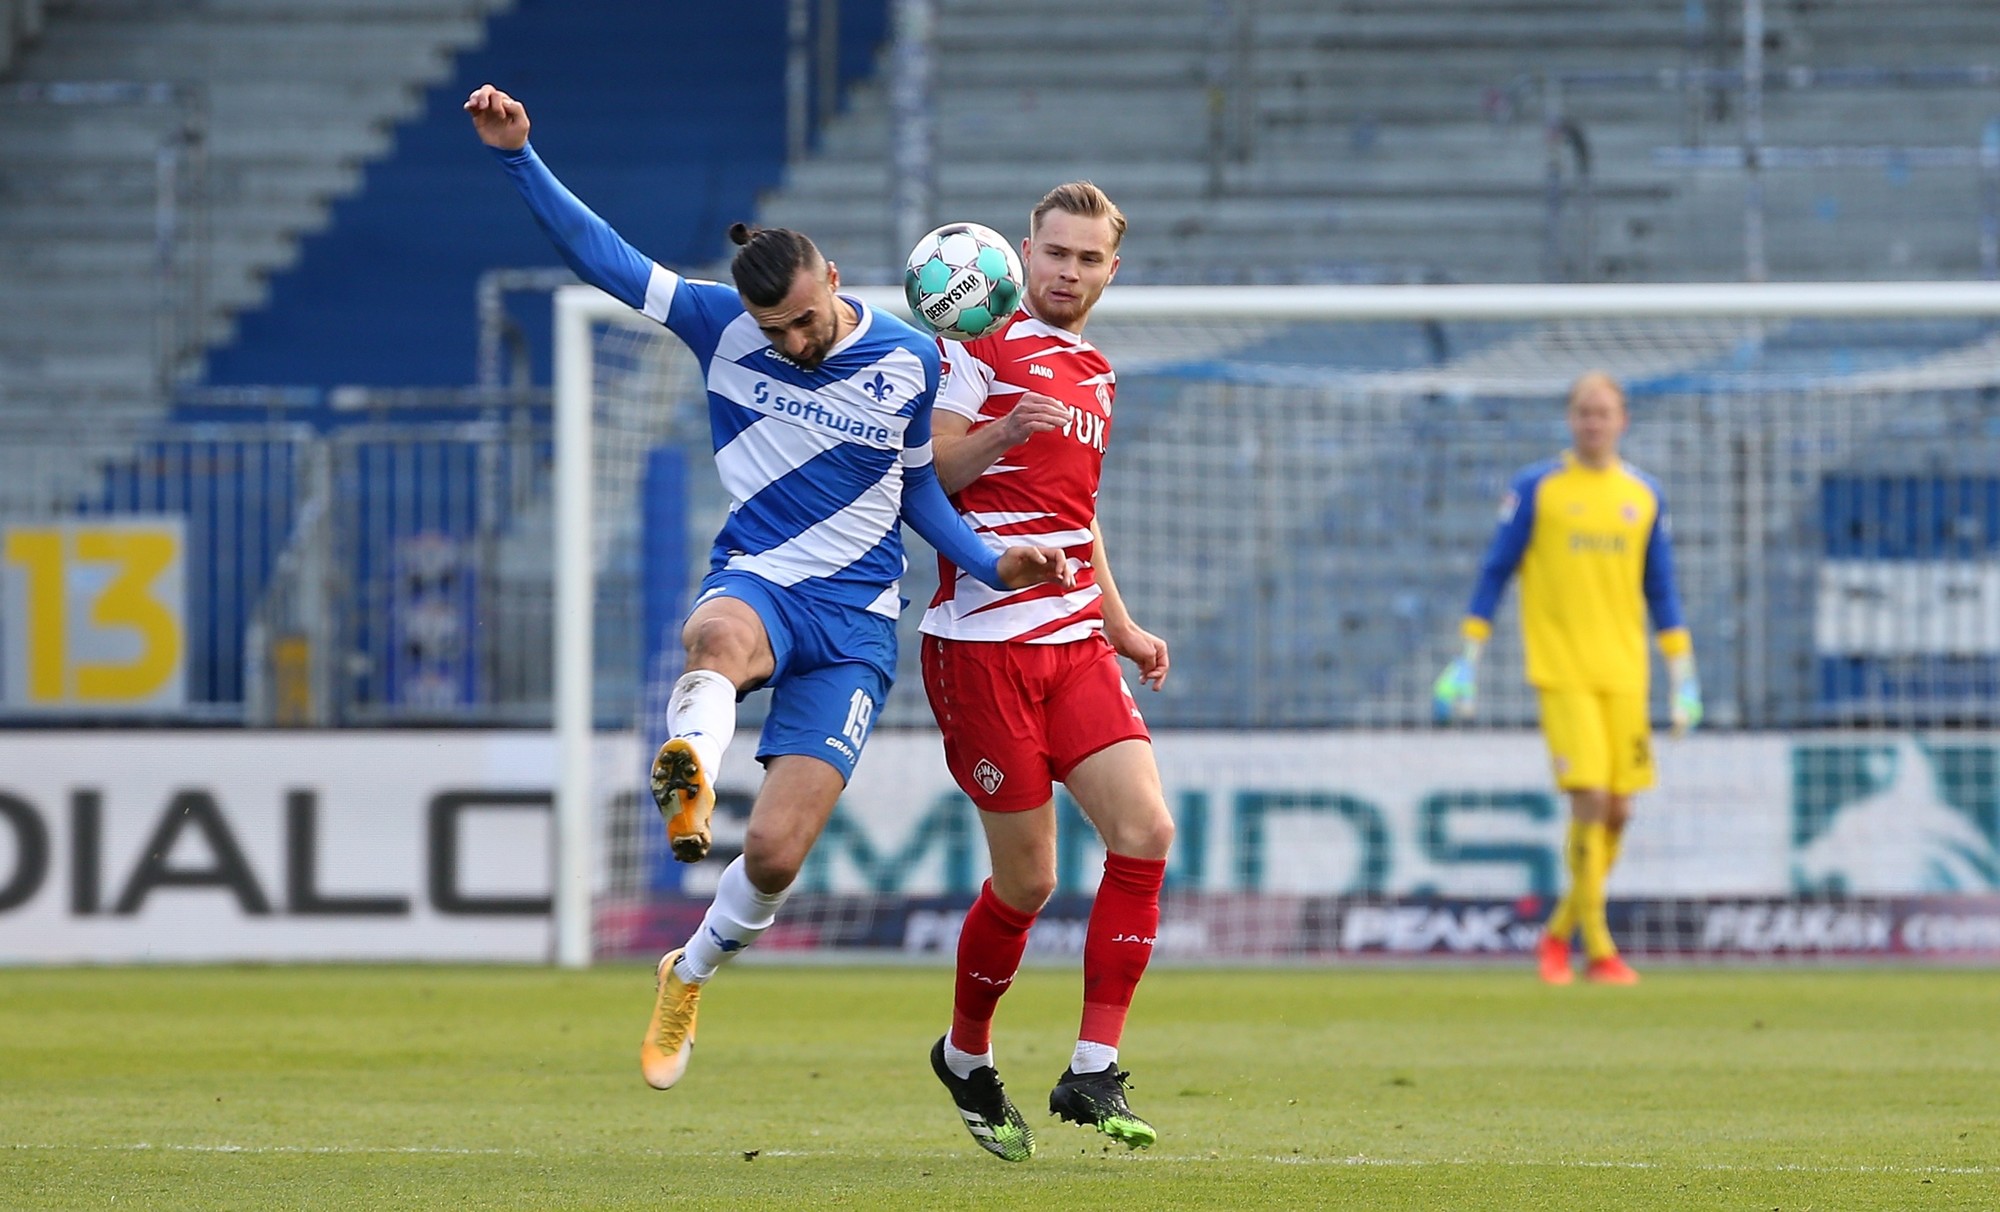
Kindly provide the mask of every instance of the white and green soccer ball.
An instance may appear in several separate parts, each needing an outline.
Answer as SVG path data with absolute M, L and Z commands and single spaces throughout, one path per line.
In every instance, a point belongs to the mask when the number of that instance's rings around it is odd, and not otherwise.
M 961 222 L 943 225 L 920 239 L 907 258 L 904 284 L 907 301 L 914 316 L 939 337 L 966 342 L 986 336 L 1002 328 L 1021 302 L 1024 277 L 1019 258 L 1007 240 L 994 230 L 978 224 Z

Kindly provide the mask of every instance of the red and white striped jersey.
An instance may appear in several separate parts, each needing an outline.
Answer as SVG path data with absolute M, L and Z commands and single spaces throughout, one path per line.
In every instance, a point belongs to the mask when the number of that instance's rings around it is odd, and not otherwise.
M 1092 531 L 1103 458 L 1110 430 L 1115 378 L 1108 360 L 1082 337 L 1039 321 L 1023 309 L 996 334 L 969 343 L 942 342 L 946 371 L 934 406 L 970 418 L 974 430 L 1011 412 L 1024 392 L 1035 391 L 1066 404 L 1071 420 L 1060 429 L 1039 433 L 1005 453 L 952 499 L 970 526 L 997 549 L 1024 544 L 1061 547 L 1067 551 L 1077 582 L 1067 593 L 1052 583 L 1015 591 L 994 590 L 968 576 L 940 556 L 940 587 L 920 625 L 922 633 L 951 639 L 1056 644 L 1078 640 L 1102 630 L 1101 591 L 1094 580 Z

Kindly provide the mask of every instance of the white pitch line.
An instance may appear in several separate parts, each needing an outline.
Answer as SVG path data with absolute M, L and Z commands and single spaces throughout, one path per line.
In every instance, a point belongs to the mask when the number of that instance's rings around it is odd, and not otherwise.
M 1116 1155 L 1154 1164 L 1205 1164 L 1252 1160 L 1284 1165 L 1407 1168 L 1492 1166 L 1515 1168 L 1604 1169 L 1732 1173 L 1873 1174 L 1901 1176 L 1950 1175 L 1981 1176 L 2000 1173 L 2000 1166 L 1906 1166 L 1704 1163 L 1671 1163 L 1646 1161 L 1447 1158 L 1398 1158 L 1357 1155 L 1341 1157 L 1273 1156 L 1240 1158 L 1194 1155 L 1167 1155 L 1133 1152 Z M 259 1155 L 264 1154 L 321 1155 L 374 1154 L 462 1156 L 543 1156 L 531 1150 L 434 1146 L 303 1145 L 163 1144 L 139 1142 L 120 1144 L 15 1143 L 0 1145 L 0 1149 L 57 1151 L 170 1152 Z M 857 1157 L 847 1151 L 770 1149 L 755 1152 L 762 1158 Z M 598 1151 L 579 1151 L 549 1156 L 594 1156 Z M 878 1160 L 908 1160 L 897 1155 L 872 1154 Z M 714 1157 L 734 1156 L 734 1151 L 720 1151 Z
M 228 1144 L 155 1144 L 148 1142 L 117 1144 L 16 1143 L 0 1147 L 17 1150 L 140 1152 L 152 1151 L 227 1154 L 351 1154 L 478 1155 L 535 1156 L 531 1151 L 521 1149 L 473 1148 L 434 1146 L 384 1146 L 350 1145 L 299 1146 L 287 1145 L 259 1146 Z
M 1363 1155 L 1334 1158 L 1294 1156 L 1272 1156 L 1264 1159 L 1279 1164 L 1365 1167 L 1496 1166 L 1531 1168 L 1623 1169 L 1653 1171 L 1913 1175 L 1980 1175 L 2000 1173 L 2000 1167 L 1970 1166 L 1848 1166 L 1789 1163 L 1751 1164 L 1725 1163 L 1671 1163 L 1638 1161 L 1445 1158 L 1428 1159 L 1371 1157 Z M 1200 1162 L 1221 1159 L 1188 1157 L 1159 1159 Z

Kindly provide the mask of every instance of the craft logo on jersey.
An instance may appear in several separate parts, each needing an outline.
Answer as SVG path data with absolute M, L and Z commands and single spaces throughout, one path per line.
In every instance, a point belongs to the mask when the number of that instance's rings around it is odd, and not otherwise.
M 1992 892 L 2000 889 L 2000 750 L 1988 745 L 1927 745 L 1907 736 L 1886 744 L 1797 747 L 1792 754 L 1793 887 L 1804 894 L 1841 895 Z
M 887 380 L 883 374 L 878 371 L 873 378 L 863 385 L 865 389 L 878 403 L 886 400 L 895 390 L 894 384 Z
M 974 778 L 989 795 L 996 793 L 1004 781 L 1004 775 L 990 760 L 982 758 L 975 766 L 972 773 Z

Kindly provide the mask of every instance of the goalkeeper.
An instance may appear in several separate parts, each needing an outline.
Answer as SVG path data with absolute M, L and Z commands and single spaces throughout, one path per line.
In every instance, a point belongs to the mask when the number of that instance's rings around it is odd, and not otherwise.
M 1437 677 L 1433 695 L 1440 720 L 1469 718 L 1475 705 L 1478 662 L 1505 582 L 1519 569 L 1527 681 L 1539 692 L 1542 727 L 1556 780 L 1572 804 L 1565 855 L 1571 884 L 1551 917 L 1539 948 L 1540 977 L 1551 984 L 1569 984 L 1571 936 L 1580 931 L 1587 959 L 1586 979 L 1607 984 L 1635 984 L 1639 977 L 1619 956 L 1605 920 L 1605 880 L 1617 857 L 1633 794 L 1653 785 L 1645 621 L 1649 610 L 1671 677 L 1671 717 L 1676 734 L 1699 725 L 1703 711 L 1689 634 L 1683 624 L 1674 577 L 1666 504 L 1656 483 L 1618 458 L 1618 444 L 1630 421 L 1622 388 L 1610 375 L 1590 371 L 1572 385 L 1567 412 L 1573 448 L 1517 474 L 1501 505 L 1497 527 L 1462 627 L 1465 651 Z

